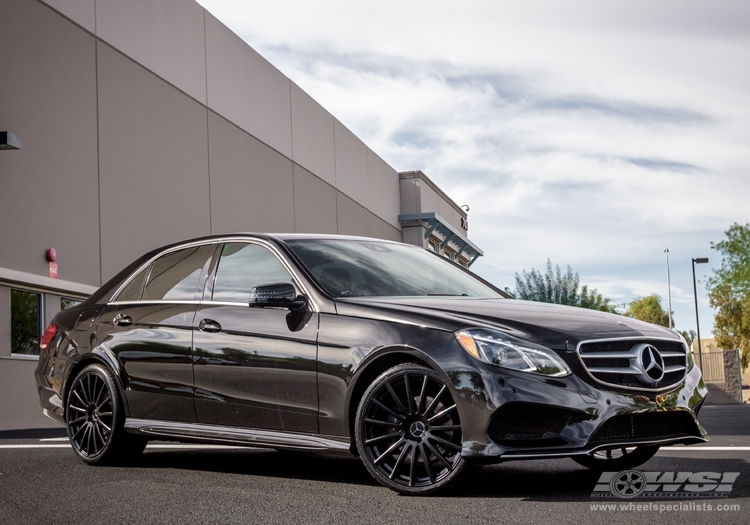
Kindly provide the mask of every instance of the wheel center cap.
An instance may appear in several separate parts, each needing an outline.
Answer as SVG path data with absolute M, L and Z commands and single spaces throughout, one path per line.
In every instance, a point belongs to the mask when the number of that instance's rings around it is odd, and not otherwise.
M 421 421 L 414 421 L 410 426 L 410 432 L 412 436 L 416 438 L 421 438 L 425 436 L 426 430 L 425 424 Z

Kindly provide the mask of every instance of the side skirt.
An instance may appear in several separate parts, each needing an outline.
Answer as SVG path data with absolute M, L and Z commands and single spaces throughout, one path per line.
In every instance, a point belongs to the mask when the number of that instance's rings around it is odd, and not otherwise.
M 127 418 L 124 427 L 127 432 L 146 436 L 197 442 L 298 450 L 349 450 L 350 443 L 347 437 L 325 436 L 291 433 L 279 431 L 251 429 L 179 422 Z

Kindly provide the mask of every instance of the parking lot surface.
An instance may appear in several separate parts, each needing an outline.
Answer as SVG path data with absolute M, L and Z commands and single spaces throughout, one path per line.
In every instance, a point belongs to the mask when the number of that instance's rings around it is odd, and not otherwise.
M 705 406 L 699 419 L 711 436 L 711 442 L 698 446 L 665 448 L 637 470 L 645 472 L 740 472 L 726 498 L 604 498 L 591 495 L 601 474 L 587 470 L 568 459 L 509 462 L 487 467 L 444 496 L 426 498 L 402 497 L 374 483 L 359 460 L 345 453 L 302 453 L 228 447 L 193 446 L 162 442 L 150 444 L 140 461 L 128 467 L 88 467 L 76 458 L 65 440 L 52 433 L 39 434 L 7 433 L 0 435 L 0 524 L 48 523 L 71 524 L 130 523 L 318 523 L 409 524 L 596 523 L 680 523 L 750 523 L 750 405 Z M 719 510 L 728 504 L 739 508 Z

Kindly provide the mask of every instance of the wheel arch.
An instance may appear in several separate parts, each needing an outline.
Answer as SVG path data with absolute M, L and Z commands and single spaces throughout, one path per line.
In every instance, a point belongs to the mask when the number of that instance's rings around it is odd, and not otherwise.
M 129 416 L 129 410 L 125 394 L 125 390 L 120 372 L 122 368 L 117 360 L 110 356 L 107 351 L 97 346 L 93 351 L 81 356 L 70 368 L 64 383 L 62 400 L 64 417 L 67 417 L 67 402 L 71 387 L 73 382 L 82 369 L 90 365 L 95 364 L 100 364 L 109 370 L 114 378 L 126 417 Z
M 400 364 L 409 363 L 421 364 L 443 376 L 446 376 L 439 366 L 425 353 L 415 348 L 407 346 L 398 346 L 379 349 L 368 356 L 358 368 L 351 381 L 345 409 L 350 440 L 350 450 L 354 455 L 358 456 L 355 440 L 355 432 L 354 428 L 356 412 L 360 402 L 369 385 L 381 374 L 391 368 Z

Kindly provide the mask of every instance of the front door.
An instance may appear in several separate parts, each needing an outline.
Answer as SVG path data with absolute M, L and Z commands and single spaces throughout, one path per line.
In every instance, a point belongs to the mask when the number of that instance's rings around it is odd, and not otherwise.
M 252 308 L 248 306 L 251 288 L 266 284 L 294 281 L 290 273 L 275 254 L 263 245 L 251 243 L 228 243 L 223 246 L 213 282 L 209 283 L 204 301 L 199 305 L 193 324 L 195 403 L 199 423 L 303 432 L 318 432 L 318 408 L 316 366 L 317 314 L 309 311 L 302 322 L 291 322 L 292 313 L 282 308 Z

